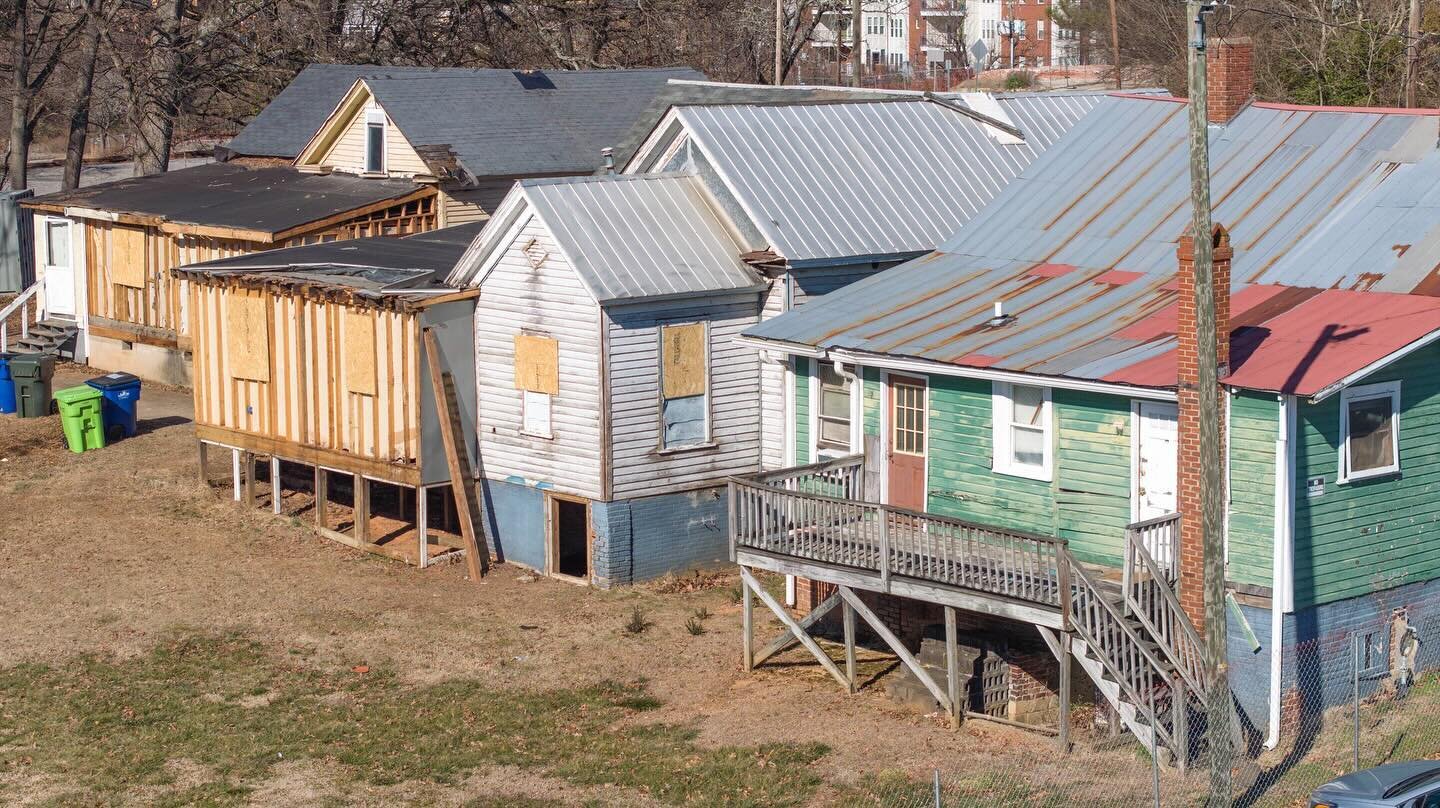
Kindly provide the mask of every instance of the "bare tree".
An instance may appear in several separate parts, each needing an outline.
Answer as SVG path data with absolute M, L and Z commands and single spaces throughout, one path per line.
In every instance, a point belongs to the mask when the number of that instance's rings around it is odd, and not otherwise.
M 37 103 L 37 98 L 53 74 L 80 25 L 68 16 L 63 5 L 55 1 L 13 0 L 5 9 L 11 35 L 11 120 L 6 171 L 12 189 L 28 188 L 28 165 L 30 148 L 37 122 L 46 110 L 43 103 Z
M 62 190 L 71 190 L 79 187 L 88 135 L 96 65 L 99 55 L 107 8 L 106 0 L 79 0 L 77 12 L 83 17 L 83 29 L 79 38 L 76 70 L 68 117 L 68 133 L 61 185 Z

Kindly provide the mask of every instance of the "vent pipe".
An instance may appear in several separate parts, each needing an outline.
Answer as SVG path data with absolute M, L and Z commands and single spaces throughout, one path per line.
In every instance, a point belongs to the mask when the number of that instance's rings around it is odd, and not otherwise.
M 613 153 L 613 148 L 609 147 L 601 148 L 601 156 L 602 154 L 604 168 L 607 175 L 611 175 L 615 174 L 615 163 Z

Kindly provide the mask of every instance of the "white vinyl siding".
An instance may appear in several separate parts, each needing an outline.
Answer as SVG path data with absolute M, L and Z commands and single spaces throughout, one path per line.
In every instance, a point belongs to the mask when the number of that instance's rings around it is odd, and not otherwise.
M 483 281 L 476 311 L 476 355 L 479 441 L 486 475 L 492 479 L 523 478 L 528 484 L 549 483 L 561 492 L 592 498 L 602 498 L 601 474 L 599 309 L 538 219 L 530 216 L 507 246 L 494 269 Z M 523 434 L 524 419 L 523 392 L 514 386 L 514 336 L 523 333 L 549 336 L 558 342 L 558 393 L 549 403 L 552 440 Z M 537 269 L 531 256 L 544 256 Z M 523 249 L 533 242 L 530 257 Z
M 727 476 L 757 470 L 760 462 L 760 413 L 755 401 L 759 366 L 757 351 L 736 342 L 737 335 L 757 321 L 759 302 L 755 293 L 741 296 L 614 306 L 606 309 L 612 432 L 612 498 L 617 499 L 652 494 L 685 486 L 718 481 Z M 710 439 L 704 446 L 661 452 L 658 324 L 708 319 L 710 362 Z
M 786 419 L 785 393 L 786 373 L 784 365 L 775 361 L 761 363 L 760 372 L 761 450 L 763 468 L 777 470 L 785 465 Z M 762 321 L 777 316 L 783 311 L 784 288 L 783 279 L 772 282 L 764 297 Z
M 318 163 L 349 174 L 366 172 L 366 154 L 368 123 L 373 108 L 367 104 L 359 107 L 353 117 L 345 124 L 342 133 Z M 390 176 L 402 177 L 428 173 L 429 169 L 392 121 L 380 111 L 385 124 L 385 169 Z

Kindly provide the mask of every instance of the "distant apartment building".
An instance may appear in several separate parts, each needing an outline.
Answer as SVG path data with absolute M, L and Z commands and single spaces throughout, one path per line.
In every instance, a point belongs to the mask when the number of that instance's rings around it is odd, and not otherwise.
M 870 69 L 909 73 L 967 68 L 1043 67 L 1078 64 L 1078 42 L 1073 32 L 1056 27 L 1050 13 L 1052 0 L 862 0 L 862 59 Z M 850 46 L 851 10 L 844 8 L 823 13 L 811 41 L 817 62 L 835 61 L 836 34 L 846 54 Z M 976 42 L 984 42 L 983 58 L 976 60 Z

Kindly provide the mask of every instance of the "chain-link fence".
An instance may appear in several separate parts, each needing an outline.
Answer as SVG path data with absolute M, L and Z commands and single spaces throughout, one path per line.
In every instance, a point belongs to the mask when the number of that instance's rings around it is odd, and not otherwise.
M 1233 804 L 1243 806 L 1306 806 L 1315 788 L 1351 772 L 1388 763 L 1440 758 L 1440 614 L 1419 618 L 1381 608 L 1338 628 L 1288 614 L 1282 630 L 1277 682 L 1269 643 L 1257 641 L 1243 618 L 1231 623 L 1231 717 L 1224 722 L 1232 752 L 1230 772 Z M 837 803 L 879 806 L 1186 806 L 1204 804 L 1211 785 L 1210 742 L 1203 697 L 1157 681 L 1139 705 L 1122 702 L 1118 711 L 1078 662 L 1073 669 L 1069 754 L 1063 755 L 1055 738 L 1060 713 L 1053 708 L 1047 728 L 1040 711 L 1024 712 L 1037 729 L 1030 733 L 971 713 L 967 721 L 982 725 L 971 737 L 977 748 L 925 776 L 913 772 L 863 775 Z M 1428 785 L 1440 797 L 1439 778 Z M 1185 716 L 1176 720 L 1183 701 Z

